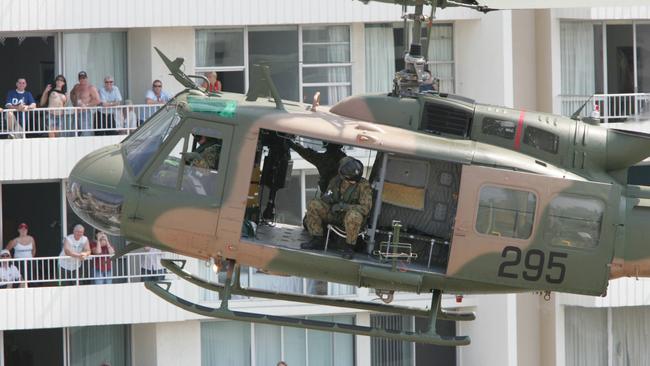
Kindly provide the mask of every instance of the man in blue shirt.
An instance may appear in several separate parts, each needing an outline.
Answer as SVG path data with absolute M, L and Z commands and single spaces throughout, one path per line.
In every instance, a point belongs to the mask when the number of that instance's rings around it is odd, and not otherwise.
M 122 97 L 118 87 L 114 85 L 114 79 L 111 75 L 104 78 L 104 87 L 99 89 L 99 93 L 102 109 L 98 114 L 96 122 L 98 131 L 94 134 L 99 135 L 114 135 L 118 134 L 118 130 L 116 130 L 115 116 L 116 112 L 121 113 L 121 109 L 113 108 L 122 104 Z
M 31 126 L 29 123 L 30 114 L 25 111 L 36 109 L 36 105 L 35 100 L 30 92 L 25 90 L 27 85 L 26 79 L 21 77 L 17 79 L 15 90 L 10 90 L 7 94 L 5 107 L 8 109 L 14 109 L 17 113 L 18 121 L 23 128 L 33 130 L 38 129 L 38 126 Z

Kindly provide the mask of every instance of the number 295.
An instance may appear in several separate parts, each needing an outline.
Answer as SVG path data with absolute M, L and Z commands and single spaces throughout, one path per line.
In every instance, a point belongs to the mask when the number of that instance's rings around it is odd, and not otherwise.
M 562 261 L 569 256 L 567 253 L 550 251 L 547 263 L 545 252 L 538 249 L 531 249 L 526 251 L 524 256 L 520 248 L 512 246 L 506 246 L 501 253 L 501 257 L 506 259 L 500 264 L 497 276 L 506 278 L 517 279 L 520 277 L 527 281 L 539 281 L 546 272 L 544 278 L 546 282 L 553 284 L 559 284 L 563 282 L 566 274 L 566 266 Z M 517 270 L 522 261 L 523 256 L 523 269 L 520 271 Z M 510 253 L 514 253 L 514 258 L 508 259 Z

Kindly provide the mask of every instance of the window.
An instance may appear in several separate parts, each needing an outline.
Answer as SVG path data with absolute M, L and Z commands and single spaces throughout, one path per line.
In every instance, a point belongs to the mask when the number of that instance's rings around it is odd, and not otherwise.
M 134 176 L 138 176 L 149 160 L 159 149 L 176 126 L 180 120 L 180 116 L 176 113 L 175 106 L 169 106 L 161 110 L 142 128 L 125 140 L 125 147 L 126 159 L 133 172 Z
M 112 365 L 130 365 L 130 356 L 129 341 L 130 337 L 128 325 L 107 325 L 105 326 L 97 326 L 77 327 L 69 328 L 68 333 L 70 349 L 69 358 L 69 365 L 73 366 L 92 365 L 100 365 L 104 363 Z
M 501 120 L 490 117 L 484 117 L 482 124 L 482 133 L 488 135 L 496 136 L 510 140 L 514 139 L 516 132 L 516 123 L 513 121 Z
M 546 240 L 554 245 L 582 248 L 592 248 L 598 245 L 600 231 L 605 206 L 602 201 L 591 198 L 569 195 L 559 195 L 552 200 L 547 210 L 548 214 L 546 228 Z
M 222 90 L 231 92 L 244 93 L 246 88 L 245 84 L 244 39 L 244 29 L 219 29 L 217 30 L 197 30 L 195 42 L 196 48 L 196 72 L 208 74 L 206 73 L 213 71 L 217 72 L 218 78 L 222 86 Z
M 302 70 L 303 102 L 310 103 L 316 92 L 320 92 L 320 104 L 325 105 L 332 105 L 351 94 L 350 32 L 349 26 L 311 26 L 302 28 Z
M 68 84 L 69 91 L 76 82 L 78 72 L 83 70 L 87 72 L 90 83 L 98 87 L 103 86 L 103 78 L 107 75 L 113 76 L 115 84 L 120 90 L 124 99 L 128 98 L 127 72 L 127 57 L 126 32 L 91 32 L 87 33 L 63 33 L 63 49 L 64 71 Z
M 315 331 L 298 328 L 225 321 L 201 322 L 201 365 L 228 365 L 251 366 L 274 365 L 281 359 L 285 361 L 290 365 L 335 366 L 354 365 L 354 336 L 346 334 Z M 342 323 L 347 324 L 354 324 L 354 316 L 346 315 L 328 316 L 309 317 L 309 319 Z M 251 339 L 254 339 L 254 347 L 252 347 Z
M 193 127 L 189 134 L 182 136 L 174 146 L 160 165 L 154 171 L 151 178 L 152 183 L 167 187 L 178 189 L 182 191 L 205 196 L 214 197 L 216 193 L 219 163 L 223 141 L 223 133 L 215 128 Z
M 282 99 L 299 101 L 299 59 L 298 26 L 274 26 L 272 27 L 257 27 L 249 29 L 248 34 L 248 47 L 249 67 L 258 64 L 264 64 L 269 66 L 271 77 Z M 249 75 L 251 75 L 252 68 L 249 68 Z
M 528 145 L 536 149 L 544 151 L 550 153 L 555 154 L 558 152 L 559 144 L 559 137 L 553 133 L 531 126 L 527 126 L 524 132 L 524 138 L 523 140 L 524 144 Z
M 529 238 L 532 232 L 536 205 L 536 196 L 531 192 L 501 187 L 491 186 L 485 186 L 481 188 L 480 195 L 478 212 L 476 224 L 476 229 L 479 233 L 512 238 L 523 239 Z

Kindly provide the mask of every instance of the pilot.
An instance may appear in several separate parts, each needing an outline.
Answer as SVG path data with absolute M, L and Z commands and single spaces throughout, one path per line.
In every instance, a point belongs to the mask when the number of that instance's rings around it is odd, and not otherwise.
M 189 157 L 187 162 L 191 162 L 193 166 L 206 169 L 218 170 L 218 163 L 220 155 L 221 145 L 219 139 L 202 135 L 194 135 L 198 145 Z
M 343 224 L 346 234 L 346 243 L 344 250 L 343 258 L 352 259 L 353 255 L 353 249 L 360 231 L 372 206 L 372 192 L 369 182 L 362 177 L 363 165 L 360 161 L 351 157 L 345 157 L 339 162 L 338 174 L 330 182 L 325 192 L 320 198 L 310 201 L 305 218 L 305 226 L 313 238 L 308 242 L 301 244 L 301 249 L 320 249 L 324 248 L 323 233 L 325 224 Z
M 342 150 L 343 146 L 338 144 L 324 142 L 325 148 L 326 148 L 325 152 L 318 152 L 310 148 L 307 148 L 293 141 L 289 141 L 289 146 L 308 162 L 314 165 L 317 169 L 320 177 L 319 178 L 318 184 L 321 194 L 325 192 L 330 181 L 336 176 L 339 162 L 347 155 Z

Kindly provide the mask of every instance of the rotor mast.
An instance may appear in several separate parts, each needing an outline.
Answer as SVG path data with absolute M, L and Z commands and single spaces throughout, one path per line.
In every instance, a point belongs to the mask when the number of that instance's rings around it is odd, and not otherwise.
M 411 32 L 412 36 L 410 47 L 404 56 L 405 68 L 395 74 L 393 95 L 403 97 L 412 96 L 420 92 L 420 88 L 423 83 L 431 80 L 431 75 L 425 71 L 426 63 L 426 59 L 423 53 L 421 41 L 422 29 L 422 22 L 425 18 L 423 12 L 425 2 L 429 2 L 432 7 L 431 18 L 433 18 L 437 4 L 436 0 L 431 1 L 423 0 L 416 0 L 415 9 L 414 13 L 410 14 L 404 14 L 405 24 L 407 19 L 412 19 L 413 23 Z M 427 39 L 426 45 L 428 49 L 429 42 Z M 429 30 L 428 36 L 429 38 L 431 33 Z M 406 34 L 406 26 L 404 30 Z

